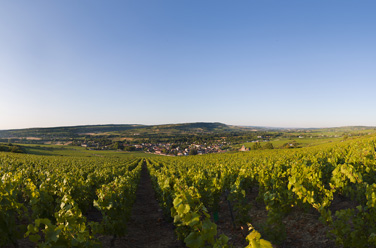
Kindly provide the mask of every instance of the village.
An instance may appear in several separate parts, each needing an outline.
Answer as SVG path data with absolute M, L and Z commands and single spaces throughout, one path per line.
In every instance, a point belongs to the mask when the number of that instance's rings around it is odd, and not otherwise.
M 211 142 L 203 142 L 201 143 L 197 142 L 193 143 L 187 142 L 170 142 L 162 143 L 164 142 L 150 143 L 130 143 L 125 140 L 121 141 L 111 141 L 110 139 L 88 140 L 72 144 L 84 147 L 89 150 L 115 150 L 132 152 L 133 151 L 141 151 L 152 154 L 167 156 L 178 156 L 199 155 L 215 153 L 221 153 L 229 151 L 245 151 L 261 149 L 262 147 L 261 143 L 268 143 L 269 140 L 262 136 L 257 136 L 257 139 L 250 141 L 246 141 L 254 144 L 250 148 L 246 148 L 243 144 L 240 148 L 236 148 L 238 143 L 228 142 L 224 139 Z M 268 149 L 274 149 L 271 147 L 264 147 Z
M 157 154 L 157 155 L 178 156 L 199 155 L 211 153 L 220 153 L 225 152 L 228 147 L 223 144 L 210 145 L 202 144 L 204 145 L 198 144 L 191 144 L 187 146 L 179 146 L 175 144 L 169 144 L 171 143 L 163 144 L 162 143 L 156 144 L 152 144 L 148 144 L 136 145 L 136 148 L 144 150 L 145 152 Z
M 117 141 L 111 144 L 107 143 L 93 142 L 84 142 L 80 144 L 81 147 L 85 147 L 89 150 L 112 150 L 135 151 L 144 151 L 144 152 L 158 155 L 171 156 L 178 156 L 199 155 L 213 153 L 221 153 L 226 151 L 230 148 L 228 143 L 224 142 L 216 144 L 188 144 L 166 143 L 155 143 L 128 144 L 121 142 Z

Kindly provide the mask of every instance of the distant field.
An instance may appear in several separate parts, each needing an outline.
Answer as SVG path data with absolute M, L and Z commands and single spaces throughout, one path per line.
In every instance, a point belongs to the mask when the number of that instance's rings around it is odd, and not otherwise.
M 282 146 L 286 143 L 290 143 L 294 142 L 298 143 L 300 147 L 303 147 L 314 146 L 322 144 L 329 143 L 342 140 L 344 138 L 338 137 L 336 138 L 306 138 L 286 139 L 277 139 L 273 141 L 272 142 L 272 143 L 274 147 L 278 147 Z
M 269 142 L 273 144 L 274 148 L 282 148 L 283 144 L 290 143 L 297 142 L 299 147 L 306 147 L 319 145 L 328 143 L 341 141 L 343 138 L 338 137 L 339 138 L 304 138 L 288 139 L 286 138 L 276 139 Z M 255 142 L 250 142 L 246 143 L 240 144 L 245 146 L 246 147 L 251 148 L 254 143 Z M 266 142 L 260 142 L 261 146 L 265 146 Z
M 368 129 L 352 131 L 345 129 L 341 131 L 333 131 L 329 129 L 323 129 L 321 130 L 313 131 L 309 133 L 305 133 L 303 134 L 299 132 L 292 132 L 287 134 L 295 137 L 285 138 L 280 138 L 274 139 L 269 142 L 273 144 L 274 148 L 282 148 L 283 145 L 287 143 L 297 143 L 299 147 L 307 147 L 320 145 L 335 142 L 339 142 L 344 140 L 344 134 L 348 134 L 348 139 L 358 138 L 359 134 L 364 135 L 372 135 L 376 133 L 375 129 Z M 254 142 L 248 142 L 240 145 L 244 145 L 246 147 L 251 148 Z M 261 146 L 264 146 L 266 142 L 261 142 Z M 303 138 L 296 137 L 302 135 Z
M 28 154 L 42 155 L 53 156 L 53 155 L 60 156 L 80 156 L 89 157 L 93 156 L 114 157 L 152 157 L 157 155 L 142 152 L 142 151 L 127 152 L 123 151 L 105 150 L 88 150 L 83 147 L 72 146 L 50 145 L 35 145 L 29 144 L 31 145 L 20 145 L 25 148 Z

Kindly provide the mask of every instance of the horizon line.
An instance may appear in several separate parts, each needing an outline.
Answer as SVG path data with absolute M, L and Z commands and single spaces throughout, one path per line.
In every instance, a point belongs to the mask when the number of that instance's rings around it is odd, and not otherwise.
M 187 124 L 204 123 L 212 123 L 212 124 L 216 123 L 223 124 L 229 126 L 243 127 L 250 128 L 257 128 L 280 129 L 322 129 L 335 128 L 358 127 L 362 127 L 375 128 L 376 126 L 360 125 L 351 125 L 335 126 L 313 127 L 306 127 L 290 126 L 286 127 L 276 126 L 272 126 L 264 125 L 266 126 L 258 125 L 243 125 L 229 124 L 221 122 L 207 122 L 199 121 L 197 122 L 189 122 L 175 123 L 153 124 L 146 124 L 132 123 L 128 124 L 124 123 L 118 124 L 120 123 L 114 124 L 116 123 L 96 124 L 81 124 L 73 125 L 51 126 L 42 126 L 32 127 L 16 128 L 4 129 L 0 129 L 0 131 L 14 131 L 19 130 L 36 129 L 40 129 L 63 128 L 74 127 L 97 126 L 115 126 L 119 125 L 140 126 L 154 126 L 175 125 Z

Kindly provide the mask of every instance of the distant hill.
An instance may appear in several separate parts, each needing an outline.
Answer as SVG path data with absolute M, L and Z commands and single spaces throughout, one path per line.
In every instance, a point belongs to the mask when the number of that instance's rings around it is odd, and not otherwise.
M 125 125 L 97 125 L 75 126 L 62 127 L 40 128 L 17 129 L 11 130 L 0 130 L 0 138 L 7 138 L 12 137 L 16 138 L 25 137 L 35 137 L 39 138 L 50 137 L 73 137 L 86 134 L 94 134 L 110 132 L 114 132 L 123 131 L 136 128 L 142 127 L 144 125 L 123 124 Z
M 220 133 L 238 131 L 243 131 L 249 128 L 231 126 L 221 123 L 213 123 L 200 122 L 196 123 L 171 124 L 159 125 L 136 125 L 130 124 L 114 125 L 96 125 L 76 126 L 62 127 L 40 128 L 17 129 L 13 130 L 0 130 L 0 138 L 22 138 L 26 137 L 45 138 L 50 138 L 75 137 L 89 135 L 126 135 L 149 134 L 165 134 L 169 135 L 178 134 L 188 134 L 211 133 Z
M 139 127 L 132 130 L 127 130 L 122 133 L 136 132 L 140 134 L 150 133 L 159 134 L 184 134 L 207 133 L 211 133 L 230 132 L 236 130 L 240 130 L 222 123 L 211 123 L 199 122 L 197 123 L 192 123 L 174 124 L 156 125 Z
M 305 128 L 301 129 L 295 128 L 288 129 L 267 127 L 245 126 L 234 126 L 216 122 L 215 123 L 205 122 L 198 122 L 196 123 L 166 124 L 162 125 L 119 124 L 97 125 L 70 126 L 64 127 L 36 128 L 21 129 L 7 130 L 0 130 L 0 139 L 15 138 L 36 138 L 46 140 L 50 140 L 62 138 L 71 138 L 87 136 L 113 136 L 130 137 L 150 135 L 155 136 L 163 136 L 170 137 L 180 135 L 215 134 L 223 134 L 228 133 L 258 131 L 297 132 L 309 130 L 313 132 L 345 132 L 369 130 L 375 127 L 355 126 L 344 127 L 324 128 Z

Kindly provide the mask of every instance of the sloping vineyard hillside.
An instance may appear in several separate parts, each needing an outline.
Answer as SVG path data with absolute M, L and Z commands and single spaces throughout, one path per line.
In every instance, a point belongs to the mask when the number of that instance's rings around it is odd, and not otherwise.
M 172 234 L 164 240 L 151 238 L 155 244 L 168 244 L 172 247 L 229 247 L 376 247 L 376 163 L 375 138 L 371 137 L 328 145 L 292 150 L 269 150 L 240 153 L 181 157 L 126 158 L 104 157 L 63 157 L 0 153 L 0 246 L 9 247 L 124 247 L 131 247 L 134 243 L 138 247 L 148 247 L 152 244 L 135 228 L 148 230 L 141 222 L 157 227 L 150 218 L 157 218 L 157 222 L 174 224 L 174 229 L 180 244 Z M 166 232 L 173 229 L 166 226 Z M 306 232 L 303 238 L 299 233 Z M 155 204 L 154 195 L 159 205 Z M 149 210 L 144 210 L 150 203 Z M 138 243 L 137 238 L 144 240 Z M 93 218 L 93 214 L 101 217 Z
M 173 217 L 178 236 L 190 247 L 224 247 L 232 241 L 225 235 L 218 233 L 216 222 L 221 215 L 219 211 L 224 201 L 229 203 L 234 228 L 239 227 L 245 229 L 249 224 L 251 232 L 246 238 L 248 247 L 270 247 L 269 243 L 263 239 L 269 240 L 277 247 L 294 247 L 294 242 L 288 234 L 293 232 L 287 220 L 293 216 L 303 216 L 309 213 L 317 223 L 316 228 L 323 224 L 327 235 L 340 247 L 376 247 L 376 155 L 374 137 L 359 140 L 297 150 L 283 150 L 202 156 L 193 156 L 186 158 L 171 158 L 161 157 L 148 160 L 148 166 L 159 201 L 166 214 Z M 267 216 L 257 230 L 252 225 L 252 212 L 259 210 L 251 208 L 254 201 L 264 207 Z M 314 239 L 315 231 L 311 230 L 311 234 L 299 247 L 333 247 L 334 242 L 309 244 Z M 301 241 L 296 240 L 295 244 Z
M 99 233 L 115 237 L 122 236 L 126 233 L 126 224 L 130 216 L 141 171 L 142 159 L 136 159 L 123 160 L 108 158 L 84 158 L 50 157 L 23 155 L 15 155 L 1 154 L 0 159 L 0 246 L 11 245 L 15 247 L 20 247 L 18 240 L 28 236 L 30 241 L 41 247 L 101 247 L 96 237 Z M 87 221 L 86 213 L 94 208 L 100 212 L 102 218 L 101 222 Z

